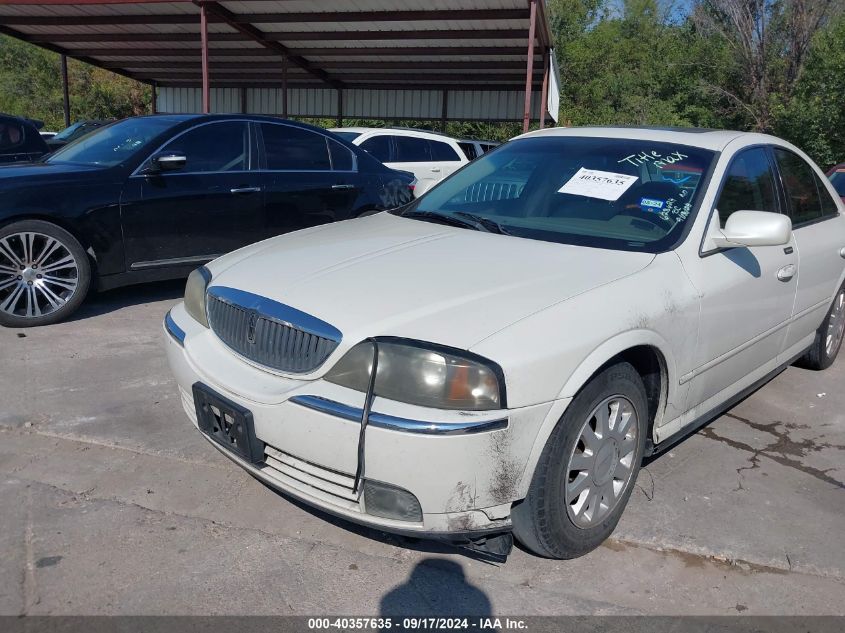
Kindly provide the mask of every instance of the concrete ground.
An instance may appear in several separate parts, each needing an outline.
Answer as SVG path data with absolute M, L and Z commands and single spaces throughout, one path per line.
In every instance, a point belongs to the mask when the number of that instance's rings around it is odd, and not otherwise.
M 822 374 L 791 368 L 707 427 L 646 466 L 625 515 L 613 538 L 586 558 L 563 562 L 538 559 L 517 548 L 505 565 L 488 565 L 436 544 L 406 541 L 334 520 L 272 492 L 234 466 L 198 435 L 183 413 L 163 355 L 160 320 L 181 295 L 181 282 L 123 289 L 91 298 L 72 321 L 38 330 L 0 330 L 0 614 L 460 614 L 531 615 L 562 614 L 845 614 L 845 371 L 845 359 Z

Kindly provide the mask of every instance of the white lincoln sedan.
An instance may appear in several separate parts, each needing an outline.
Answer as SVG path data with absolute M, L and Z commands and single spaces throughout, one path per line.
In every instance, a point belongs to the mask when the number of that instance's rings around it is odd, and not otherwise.
M 642 461 L 709 420 L 794 361 L 822 370 L 834 362 L 845 330 L 845 207 L 822 172 L 800 150 L 775 137 L 737 132 L 663 129 L 586 128 L 545 130 L 524 135 L 477 159 L 407 207 L 273 238 L 219 258 L 190 275 L 184 300 L 165 317 L 167 352 L 187 414 L 210 443 L 266 484 L 330 513 L 388 532 L 450 540 L 494 557 L 508 554 L 514 536 L 538 555 L 565 559 L 589 552 L 612 533 L 629 498 Z

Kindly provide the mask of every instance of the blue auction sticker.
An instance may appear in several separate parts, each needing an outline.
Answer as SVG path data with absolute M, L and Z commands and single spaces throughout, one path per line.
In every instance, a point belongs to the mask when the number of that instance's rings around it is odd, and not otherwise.
M 640 199 L 639 206 L 645 211 L 656 212 L 661 211 L 665 205 L 665 201 L 660 200 L 656 199 L 644 197 Z

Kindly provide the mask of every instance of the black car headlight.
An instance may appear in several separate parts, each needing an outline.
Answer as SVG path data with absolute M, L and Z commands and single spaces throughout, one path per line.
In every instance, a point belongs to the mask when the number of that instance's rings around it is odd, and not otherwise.
M 494 410 L 505 407 L 502 372 L 498 365 L 470 353 L 420 342 L 400 340 L 378 340 L 378 367 L 375 384 L 375 395 L 405 403 L 434 408 L 460 410 Z M 366 340 L 350 349 L 326 375 L 326 381 L 363 392 L 367 392 L 373 359 L 373 343 Z
M 208 285 L 211 280 L 211 272 L 204 266 L 192 271 L 187 280 L 185 291 L 184 302 L 185 307 L 188 314 L 205 327 L 209 327 L 206 311 L 206 293 Z

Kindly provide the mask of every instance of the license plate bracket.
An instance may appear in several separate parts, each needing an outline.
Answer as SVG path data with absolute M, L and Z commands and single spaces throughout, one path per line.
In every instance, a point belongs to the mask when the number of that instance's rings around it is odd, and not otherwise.
M 199 429 L 219 445 L 249 462 L 258 463 L 263 460 L 264 446 L 255 436 L 253 416 L 250 411 L 215 392 L 203 384 L 198 382 L 192 388 Z

